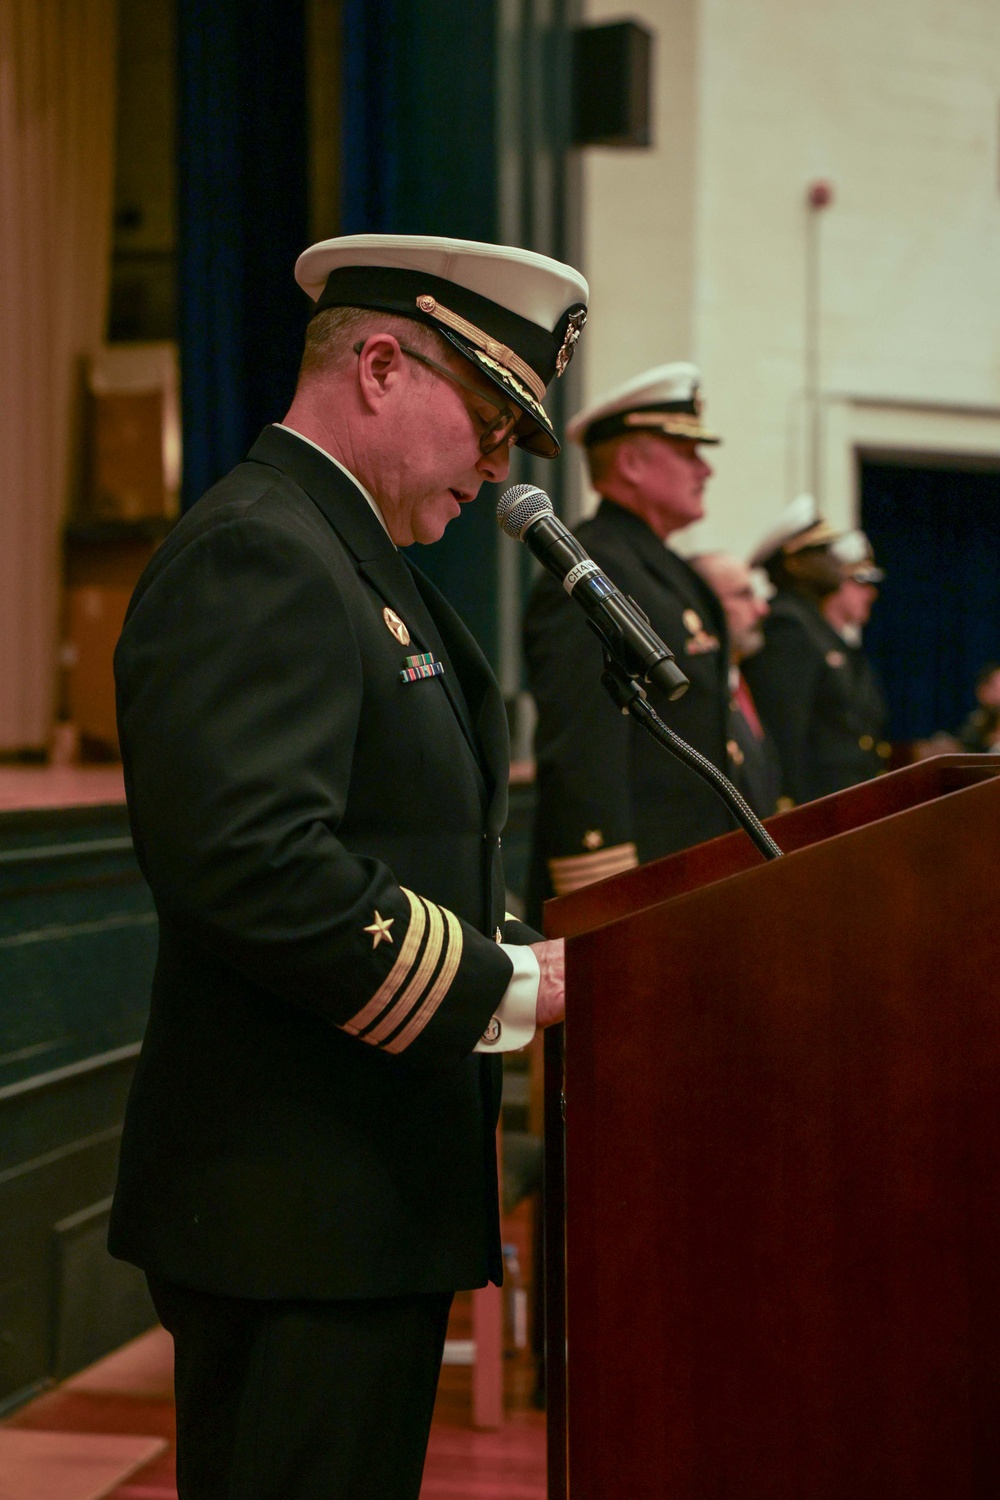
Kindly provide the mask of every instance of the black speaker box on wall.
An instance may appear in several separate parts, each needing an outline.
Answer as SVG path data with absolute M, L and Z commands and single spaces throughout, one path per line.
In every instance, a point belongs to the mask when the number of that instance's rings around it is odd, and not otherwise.
M 651 90 L 652 32 L 636 22 L 625 21 L 602 25 L 578 28 L 574 33 L 573 102 L 573 145 L 599 145 L 619 147 L 642 147 L 651 145 Z

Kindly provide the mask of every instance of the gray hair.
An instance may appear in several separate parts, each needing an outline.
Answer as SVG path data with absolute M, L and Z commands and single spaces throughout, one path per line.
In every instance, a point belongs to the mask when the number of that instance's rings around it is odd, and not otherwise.
M 430 356 L 439 355 L 453 348 L 436 331 L 423 324 L 396 314 L 349 306 L 338 306 L 325 309 L 313 317 L 307 326 L 303 354 L 299 372 L 299 381 L 317 374 L 337 372 L 349 366 L 355 343 L 376 333 L 389 333 L 402 343 Z

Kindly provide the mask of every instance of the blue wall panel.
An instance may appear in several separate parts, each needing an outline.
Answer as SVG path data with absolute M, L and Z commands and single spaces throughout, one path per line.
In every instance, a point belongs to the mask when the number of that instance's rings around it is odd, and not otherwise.
M 128 1089 L 145 1026 L 158 932 L 152 898 L 135 861 L 124 805 L 0 814 L 0 1410 L 23 1399 L 55 1375 L 65 1375 L 150 1326 L 155 1317 L 139 1270 L 112 1260 L 104 1248 L 104 1234 Z

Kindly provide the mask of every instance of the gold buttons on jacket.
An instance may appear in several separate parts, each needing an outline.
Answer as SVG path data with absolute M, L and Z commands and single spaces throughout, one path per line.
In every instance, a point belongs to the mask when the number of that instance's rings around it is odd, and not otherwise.
M 875 745 L 874 737 L 868 734 L 864 734 L 858 739 L 859 747 L 864 751 L 871 751 Z
M 875 745 L 876 752 L 879 757 L 884 760 L 888 760 L 891 756 L 892 752 L 892 746 L 890 742 L 884 741 L 880 741 Z

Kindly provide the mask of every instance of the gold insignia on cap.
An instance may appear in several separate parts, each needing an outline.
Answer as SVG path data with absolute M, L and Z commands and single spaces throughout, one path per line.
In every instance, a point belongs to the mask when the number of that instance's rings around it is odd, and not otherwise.
M 373 935 L 373 950 L 377 948 L 383 940 L 391 944 L 393 940 L 390 930 L 396 918 L 383 919 L 376 908 L 374 915 L 374 920 L 372 924 L 364 928 L 365 932 Z
M 483 350 L 476 349 L 471 352 L 480 365 L 488 371 L 498 373 L 508 389 L 513 388 L 529 410 L 540 417 L 543 422 L 547 420 L 544 408 L 524 383 L 510 369 Z
M 697 612 L 689 608 L 684 610 L 682 617 L 682 622 L 686 630 L 693 635 L 698 633 L 703 629 L 703 624 L 701 619 Z
M 409 645 L 411 638 L 407 626 L 393 609 L 386 605 L 383 609 L 383 619 L 389 631 L 401 645 Z
M 703 429 L 701 416 L 685 412 L 647 411 L 638 410 L 624 414 L 623 421 L 627 427 L 640 427 L 657 429 L 667 435 L 695 442 L 716 443 L 721 441 L 716 435 Z
M 586 849 L 592 851 L 601 848 L 604 843 L 604 836 L 601 830 L 595 829 L 585 831 L 582 842 Z
M 826 664 L 832 668 L 838 668 L 843 667 L 846 661 L 845 654 L 837 649 L 831 649 L 825 656 Z
M 564 339 L 556 358 L 556 377 L 561 377 L 564 373 L 574 354 L 575 346 L 579 339 L 587 320 L 587 309 L 581 309 L 570 314 Z
M 489 1022 L 482 1036 L 482 1042 L 487 1045 L 494 1045 L 500 1038 L 502 1030 L 501 1022 L 495 1015 Z
M 795 534 L 781 545 L 781 551 L 787 555 L 793 555 L 802 550 L 827 544 L 838 539 L 840 534 L 826 520 L 820 519 L 816 523 Z

